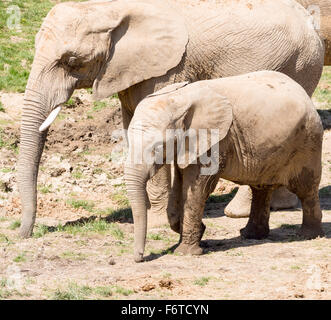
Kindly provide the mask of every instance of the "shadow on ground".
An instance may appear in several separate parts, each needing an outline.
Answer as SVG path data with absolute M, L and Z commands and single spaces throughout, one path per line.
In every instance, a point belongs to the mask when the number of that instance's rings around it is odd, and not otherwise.
M 233 249 L 252 246 L 259 245 L 272 242 L 277 243 L 283 243 L 303 241 L 310 241 L 296 234 L 296 233 L 300 228 L 301 225 L 297 224 L 293 225 L 284 224 L 277 228 L 270 230 L 270 234 L 267 238 L 262 240 L 244 239 L 240 236 L 227 239 L 220 240 L 214 239 L 210 239 L 202 240 L 200 244 L 203 249 L 205 254 L 212 252 L 227 251 Z M 149 261 L 157 259 L 163 256 L 168 254 L 172 254 L 177 247 L 178 247 L 178 243 L 171 247 L 162 251 L 161 253 L 155 254 L 154 253 L 149 255 L 144 258 L 145 261 Z M 331 238 L 331 222 L 322 223 L 322 227 L 326 238 Z
M 323 126 L 324 130 L 327 130 L 331 128 L 331 109 L 325 110 L 321 109 L 317 109 L 317 111 L 320 116 Z

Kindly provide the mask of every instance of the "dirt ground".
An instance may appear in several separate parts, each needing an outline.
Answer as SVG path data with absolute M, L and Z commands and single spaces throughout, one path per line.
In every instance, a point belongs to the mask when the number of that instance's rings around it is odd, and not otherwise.
M 171 231 L 165 220 L 149 224 L 146 251 L 147 261 L 139 264 L 133 263 L 133 225 L 122 177 L 121 159 L 125 157 L 119 132 L 115 130 L 121 129 L 121 114 L 118 99 L 109 99 L 103 103 L 93 104 L 87 91 L 78 91 L 51 128 L 42 159 L 38 184 L 39 191 L 37 224 L 33 238 L 24 240 L 17 238 L 20 216 L 20 205 L 15 177 L 19 138 L 19 122 L 23 98 L 21 94 L 0 93 L 0 98 L 5 110 L 0 113 L 0 252 L 0 299 L 331 299 L 331 110 L 319 110 L 325 129 L 323 152 L 323 173 L 320 190 L 325 237 L 308 241 L 295 236 L 303 217 L 300 207 L 290 211 L 283 210 L 271 213 L 269 238 L 261 241 L 240 239 L 239 230 L 247 224 L 247 219 L 228 219 L 222 211 L 235 192 L 237 185 L 221 180 L 206 207 L 204 221 L 207 227 L 202 243 L 206 253 L 198 257 L 176 255 L 172 251 L 178 240 L 178 235 Z

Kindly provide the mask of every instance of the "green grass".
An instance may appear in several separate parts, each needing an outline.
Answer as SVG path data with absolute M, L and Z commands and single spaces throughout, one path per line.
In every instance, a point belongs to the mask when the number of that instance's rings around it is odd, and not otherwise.
M 66 251 L 60 254 L 60 256 L 61 258 L 69 260 L 76 260 L 80 261 L 85 260 L 87 256 L 85 254 L 78 252 L 68 251 Z
M 96 112 L 100 111 L 102 110 L 108 106 L 107 103 L 108 102 L 102 101 L 95 101 L 93 104 L 93 111 Z
M 110 195 L 111 200 L 118 205 L 122 207 L 128 207 L 130 204 L 125 191 L 121 190 L 122 191 L 117 191 Z
M 39 191 L 44 194 L 47 194 L 52 192 L 52 184 L 47 185 L 45 184 L 43 185 L 39 185 L 38 188 Z
M 77 179 L 81 179 L 84 178 L 83 174 L 81 170 L 77 168 L 78 169 L 73 170 L 71 174 L 73 178 Z
M 34 238 L 38 238 L 42 237 L 49 232 L 49 227 L 45 225 L 37 224 L 39 225 L 36 225 L 34 229 L 33 236 Z
M 1 101 L 0 102 L 0 112 L 5 112 L 5 109 Z
M 147 235 L 147 239 L 154 240 L 164 240 L 164 237 L 162 235 L 158 234 L 151 233 Z
M 326 66 L 328 67 L 324 67 L 322 76 L 319 85 L 316 89 L 313 96 L 317 101 L 321 103 L 322 104 L 318 106 L 318 109 L 327 109 L 331 110 L 330 106 L 331 102 L 331 66 Z
M 45 0 L 13 0 L 11 1 L 0 1 L 0 90 L 11 92 L 24 92 L 34 55 L 34 42 L 35 36 L 39 29 L 43 19 L 55 4 L 55 1 Z M 7 13 L 7 8 L 14 5 L 20 7 L 21 18 L 19 22 L 20 30 L 8 28 L 7 23 L 12 18 L 10 13 Z
M 82 200 L 76 199 L 68 199 L 66 202 L 67 204 L 76 209 L 81 208 L 85 209 L 87 211 L 92 212 L 93 209 L 95 205 L 93 201 Z
M 210 280 L 210 277 L 203 277 L 196 279 L 194 282 L 194 284 L 199 286 L 203 286 L 207 285 Z
M 26 261 L 26 256 L 25 252 L 24 252 L 20 254 L 13 259 L 13 261 L 17 263 L 24 262 Z
M 86 285 L 80 285 L 72 281 L 66 288 L 59 288 L 57 289 L 49 295 L 50 299 L 55 300 L 80 300 L 109 298 L 114 294 L 116 294 L 124 296 L 128 296 L 134 293 L 133 290 L 125 288 L 118 286 L 101 286 L 93 287 Z
M 101 220 L 97 220 L 86 222 L 63 226 L 59 225 L 55 231 L 59 231 L 69 233 L 75 235 L 81 233 L 85 234 L 90 233 L 110 234 L 111 235 L 116 239 L 122 240 L 125 237 L 123 232 L 117 224 L 113 223 L 109 223 L 103 219 L 99 219 Z
M 20 227 L 21 225 L 21 224 L 20 220 L 16 220 L 14 221 L 10 224 L 9 229 L 14 230 Z
M 86 285 L 81 286 L 75 283 L 70 283 L 67 288 L 63 290 L 59 289 L 56 289 L 54 293 L 50 296 L 50 299 L 55 300 L 84 300 L 88 298 L 93 292 L 93 290 L 90 286 L 86 286 Z

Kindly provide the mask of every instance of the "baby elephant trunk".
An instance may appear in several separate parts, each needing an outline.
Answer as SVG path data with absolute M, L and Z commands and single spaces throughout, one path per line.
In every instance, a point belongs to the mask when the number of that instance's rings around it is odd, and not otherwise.
M 135 262 L 143 262 L 143 257 L 146 239 L 147 225 L 147 212 L 148 198 L 146 190 L 146 186 L 149 174 L 147 169 L 139 169 L 131 167 L 126 166 L 124 172 L 125 170 L 125 179 L 128 196 L 131 205 L 134 222 L 134 258 Z

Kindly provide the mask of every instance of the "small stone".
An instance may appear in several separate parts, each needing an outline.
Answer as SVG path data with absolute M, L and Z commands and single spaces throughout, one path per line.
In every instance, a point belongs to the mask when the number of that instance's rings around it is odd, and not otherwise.
M 116 263 L 114 259 L 112 258 L 110 258 L 108 262 L 109 265 L 115 265 Z
M 153 284 L 145 284 L 145 285 L 141 287 L 142 291 L 143 291 L 147 292 L 152 290 L 155 289 L 156 286 Z
M 66 173 L 66 169 L 64 168 L 57 168 L 51 172 L 51 176 L 54 177 L 56 177 L 61 176 L 65 171 Z

